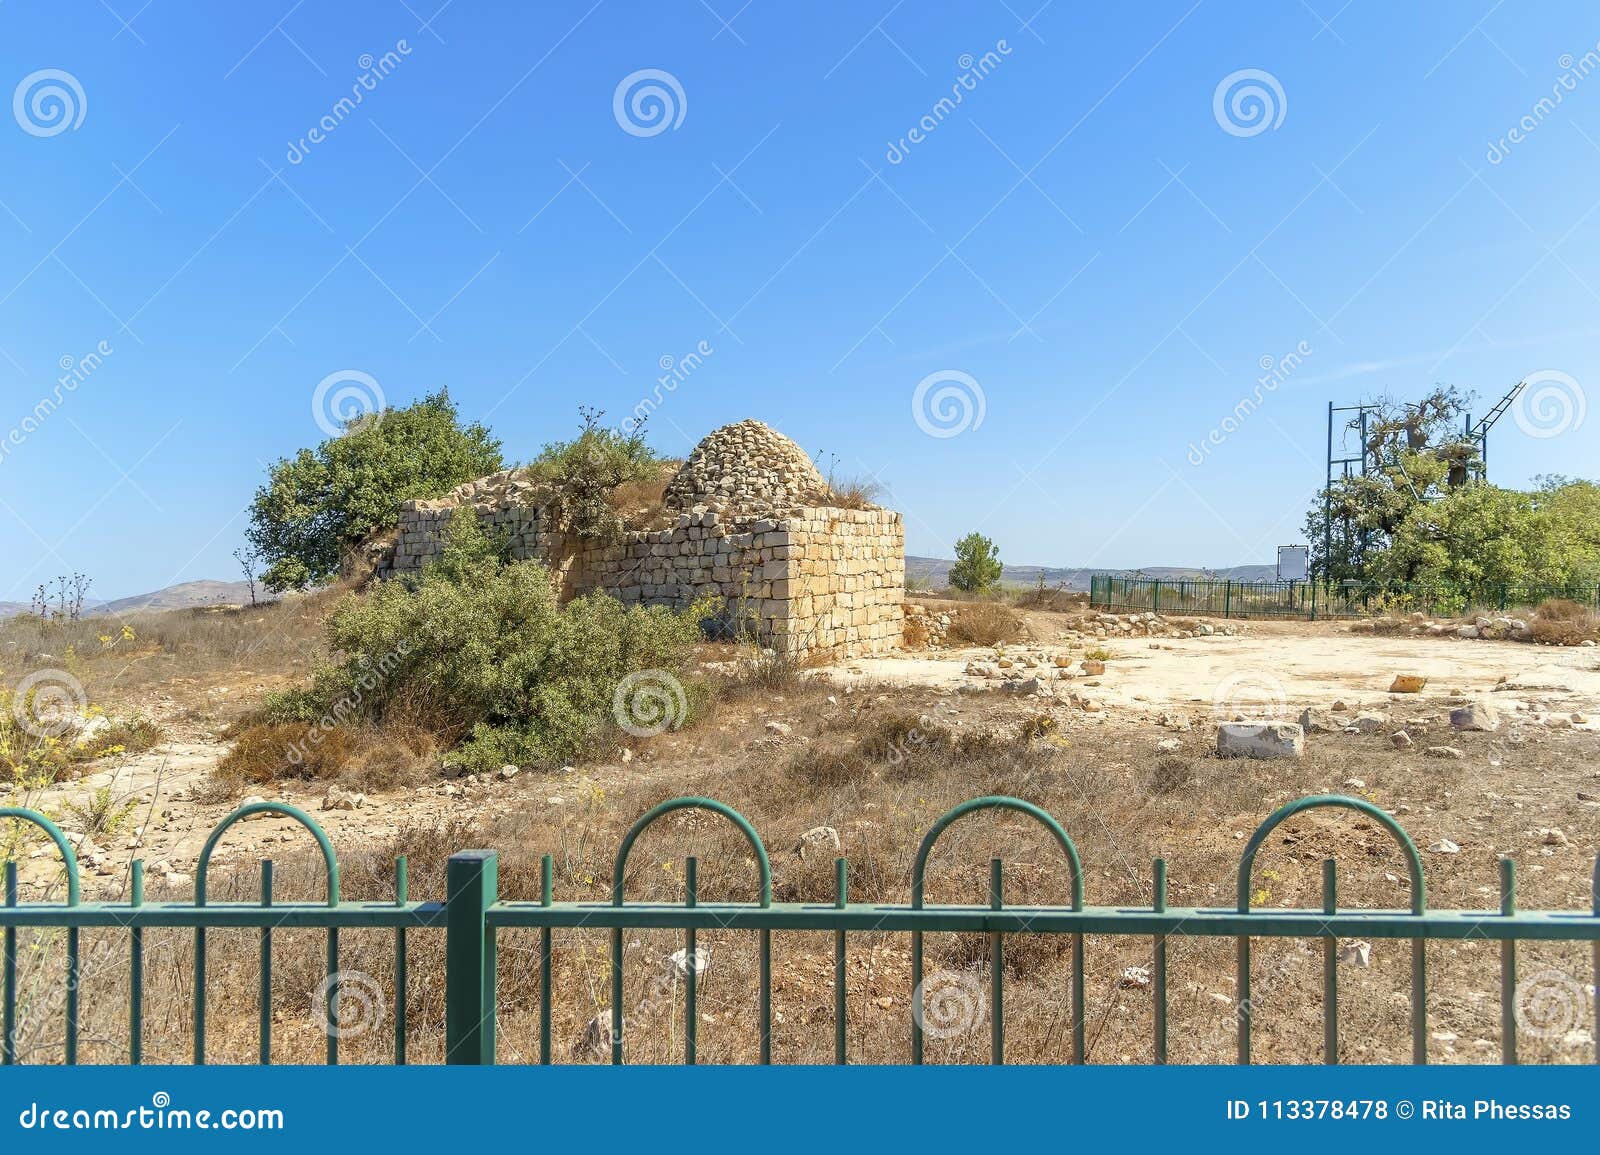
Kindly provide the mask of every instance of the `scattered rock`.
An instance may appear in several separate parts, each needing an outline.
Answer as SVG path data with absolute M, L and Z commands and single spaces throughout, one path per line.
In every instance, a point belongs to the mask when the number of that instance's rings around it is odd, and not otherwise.
M 1369 942 L 1359 940 L 1348 943 L 1341 947 L 1338 953 L 1338 958 L 1340 962 L 1363 968 L 1370 967 L 1371 946 Z
M 1430 757 L 1459 760 L 1464 758 L 1464 752 L 1458 748 L 1446 745 L 1439 745 L 1426 748 L 1424 754 Z
M 364 805 L 366 800 L 364 794 L 346 791 L 337 786 L 330 786 L 322 799 L 321 808 L 326 811 L 336 810 L 349 811 L 359 809 Z
M 1299 722 L 1306 733 L 1334 733 L 1342 729 L 1342 725 L 1327 711 L 1308 707 L 1302 711 Z
M 1122 971 L 1119 985 L 1121 989 L 1135 989 L 1142 990 L 1149 989 L 1152 984 L 1152 979 L 1149 969 L 1139 966 L 1129 966 Z
M 1461 849 L 1459 845 L 1448 839 L 1441 838 L 1439 842 L 1430 847 L 1433 852 L 1442 854 L 1453 855 L 1459 853 Z
M 673 975 L 680 980 L 705 973 L 709 966 L 710 953 L 709 948 L 697 947 L 692 954 L 685 948 L 681 948 L 671 953 L 668 962 Z
M 1348 728 L 1361 733 L 1373 733 L 1383 730 L 1387 724 L 1387 718 L 1383 715 L 1370 712 L 1364 712 L 1357 715 Z
M 1476 698 L 1464 705 L 1451 710 L 1450 721 L 1453 728 L 1462 731 L 1492 732 L 1498 730 L 1500 723 L 1495 709 L 1486 699 Z
M 1549 828 L 1543 832 L 1543 844 L 1548 845 L 1565 847 L 1570 845 L 1570 841 L 1567 835 L 1558 828 Z
M 830 826 L 823 825 L 812 828 L 802 834 L 794 849 L 796 854 L 805 859 L 812 855 L 827 852 L 837 852 L 841 845 L 840 836 L 837 830 Z
M 765 728 L 767 732 L 781 738 L 789 737 L 792 733 L 792 726 L 783 722 L 775 720 L 770 720 L 765 723 Z
M 1420 693 L 1427 683 L 1427 678 L 1419 675 L 1399 674 L 1394 677 L 1388 692 L 1394 694 L 1411 694 Z
M 1100 660 L 1084 659 L 1082 663 L 1083 671 L 1086 676 L 1094 676 L 1104 674 L 1106 666 L 1104 661 Z
M 1407 731 L 1400 730 L 1391 735 L 1391 743 L 1398 749 L 1409 749 L 1413 744 L 1413 740 Z
M 1157 742 L 1157 749 L 1166 753 L 1175 753 L 1181 751 L 1182 747 L 1182 743 L 1180 739 L 1174 738 L 1164 738 Z
M 1036 676 L 1030 678 L 1006 682 L 1003 687 L 1005 691 L 1027 696 L 1050 696 L 1054 693 L 1049 685 Z
M 572 1053 L 575 1058 L 582 1058 L 586 1057 L 596 1059 L 608 1058 L 611 1052 L 613 1039 L 611 1010 L 607 1009 L 591 1018 L 572 1047 Z M 624 1033 L 627 1033 L 627 1021 L 625 1016 L 623 1026 Z
M 501 765 L 497 776 L 502 780 L 509 780 L 515 778 L 520 772 L 520 767 L 512 764 Z
M 1232 722 L 1219 724 L 1217 731 L 1217 752 L 1220 757 L 1246 757 L 1258 759 L 1300 758 L 1304 756 L 1304 731 L 1300 725 L 1292 723 L 1258 722 Z

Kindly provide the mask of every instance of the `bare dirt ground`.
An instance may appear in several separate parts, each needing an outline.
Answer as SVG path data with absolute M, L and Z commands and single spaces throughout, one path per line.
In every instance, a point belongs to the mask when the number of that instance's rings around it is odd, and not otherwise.
M 976 794 L 1005 793 L 1035 801 L 1057 816 L 1083 851 L 1089 903 L 1149 905 L 1151 860 L 1169 860 L 1172 905 L 1230 904 L 1241 843 L 1275 806 L 1313 791 L 1361 795 L 1397 815 L 1423 852 L 1433 908 L 1496 908 L 1498 858 L 1516 858 L 1525 908 L 1588 910 L 1600 812 L 1600 657 L 1593 648 L 1353 634 L 1340 623 L 1249 623 L 1238 636 L 1096 638 L 1070 615 L 1028 613 L 1030 642 L 1006 647 L 1021 675 L 1044 675 L 1050 695 L 1007 693 L 1001 680 L 965 672 L 997 652 L 978 648 L 843 662 L 775 692 L 726 695 L 696 726 L 618 745 L 561 772 L 424 783 L 367 796 L 359 810 L 321 810 L 325 785 L 286 781 L 260 793 L 310 810 L 339 848 L 347 897 L 387 899 L 393 855 L 411 856 L 413 897 L 441 894 L 443 858 L 470 843 L 501 848 L 503 894 L 536 898 L 538 855 L 556 854 L 558 900 L 604 899 L 621 831 L 650 804 L 680 794 L 722 798 L 752 819 L 772 852 L 779 899 L 831 901 L 833 852 L 803 859 L 789 850 L 813 826 L 837 829 L 857 901 L 904 902 L 915 845 L 939 813 Z M 221 729 L 268 688 L 295 680 L 248 647 L 227 662 L 89 680 L 106 707 L 155 715 L 169 739 L 153 751 L 97 764 L 31 802 L 58 815 L 103 787 L 139 805 L 115 837 L 89 836 L 84 898 L 125 898 L 129 860 L 147 861 L 153 899 L 189 900 L 195 859 L 209 831 L 243 799 L 218 793 L 209 773 L 228 746 Z M 1345 906 L 1404 907 L 1406 867 L 1387 835 L 1367 820 L 1315 813 L 1289 823 L 1257 864 L 1260 905 L 1318 906 L 1322 858 L 1337 857 Z M 989 856 L 1005 856 L 1009 901 L 1058 903 L 1067 879 L 1056 854 L 1038 832 L 1005 818 L 977 818 L 941 841 L 930 901 L 982 902 Z M 1437 1061 L 1494 1061 L 1498 1055 L 1498 948 L 1488 943 L 1441 943 L 1430 946 L 1430 1056 Z M 1320 944 L 1261 941 L 1256 947 L 1257 1061 L 1314 1061 L 1320 1057 Z M 629 875 L 629 896 L 681 901 L 683 857 L 699 854 L 704 896 L 748 899 L 753 866 L 739 840 L 704 816 L 684 814 L 645 837 Z M 1342 966 L 1344 1061 L 1403 1061 L 1407 1055 L 1407 944 L 1380 941 Z M 1235 1021 L 1231 942 L 1188 940 L 1173 947 L 1173 1061 L 1229 1061 Z M 903 935 L 852 936 L 849 995 L 852 1060 L 904 1060 L 910 960 Z M 1008 950 L 1009 1056 L 1018 1061 L 1060 1061 L 1067 1055 L 1065 942 L 1024 934 Z M 1150 995 L 1124 972 L 1150 964 L 1148 942 L 1094 936 L 1087 943 L 1092 1061 L 1149 1061 Z M 775 944 L 776 1054 L 780 1061 L 825 1061 L 831 1056 L 831 939 L 781 934 Z M 287 819 L 267 818 L 234 826 L 214 858 L 217 897 L 252 898 L 260 857 L 279 858 L 281 898 L 316 899 L 323 885 L 306 836 Z M 1287 718 L 1336 705 L 1384 719 L 1369 732 L 1312 733 L 1301 761 L 1241 762 L 1213 757 L 1218 713 L 1269 711 Z M 703 1061 L 751 1061 L 755 956 L 749 943 L 708 935 L 714 961 L 701 997 Z M 1593 978 L 1585 947 L 1524 946 L 1523 974 L 1548 974 L 1577 1009 L 1547 1033 L 1524 1034 L 1524 1059 L 1575 1063 L 1593 1055 Z M 587 1061 L 583 1025 L 610 1002 L 605 935 L 557 935 L 557 1059 Z M 638 1058 L 681 1059 L 681 1014 L 652 981 L 680 941 L 653 931 L 629 939 L 628 983 Z M 216 1059 L 254 1057 L 255 940 L 221 933 L 212 957 Z M 321 1038 L 308 1013 L 321 959 L 318 935 L 284 932 L 274 1005 L 280 1057 L 318 1057 Z M 537 940 L 507 934 L 503 950 L 502 1059 L 526 1062 L 533 1054 Z M 152 936 L 153 1007 L 169 1006 L 152 1054 L 184 1058 L 188 935 Z M 412 959 L 413 1059 L 437 1058 L 442 973 L 429 935 Z M 928 964 L 980 984 L 987 944 L 937 935 Z M 1504 722 L 1495 733 L 1452 732 L 1449 707 L 1467 695 L 1492 700 Z M 389 939 L 350 934 L 346 964 L 391 983 Z M 24 900 L 54 891 L 54 854 L 35 847 L 23 865 Z M 989 1033 L 981 1026 L 937 1043 L 931 1056 L 981 1062 Z M 347 1044 L 351 1058 L 385 1059 L 382 1030 Z M 1387 694 L 1396 672 L 1427 676 L 1422 694 Z M 116 1011 L 99 1029 L 105 1061 L 118 1058 Z M 1104 650 L 1104 672 L 1083 673 L 1083 655 Z M 107 968 L 105 1006 L 127 972 Z M 37 1031 L 41 1062 L 53 1036 L 47 1019 Z M 1428 757 L 1433 745 L 1451 745 L 1460 757 Z M 1397 750 L 1391 734 L 1403 728 L 1414 743 Z

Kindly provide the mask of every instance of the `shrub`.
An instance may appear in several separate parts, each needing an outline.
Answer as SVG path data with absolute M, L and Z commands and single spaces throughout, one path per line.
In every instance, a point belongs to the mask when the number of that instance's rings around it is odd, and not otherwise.
M 529 476 L 549 487 L 548 511 L 555 529 L 601 540 L 616 540 L 625 526 L 618 509 L 631 504 L 659 502 L 664 483 L 663 472 L 664 460 L 645 444 L 642 422 L 626 433 L 602 425 L 600 411 L 581 407 L 582 429 L 574 440 L 549 444 L 528 467 Z
M 34 700 L 38 690 L 28 692 L 26 700 L 18 700 L 16 691 L 0 688 L 0 779 L 18 783 L 25 791 L 51 784 L 72 766 L 151 748 L 161 740 L 162 730 L 158 724 L 144 717 L 114 719 L 85 736 L 76 733 L 77 723 L 52 730 L 24 724 L 38 708 Z M 99 718 L 104 712 L 97 706 L 90 706 L 84 714 L 88 720 Z
M 853 478 L 842 479 L 836 482 L 830 477 L 829 482 L 830 493 L 829 504 L 840 508 L 856 510 L 864 510 L 876 508 L 877 499 L 883 495 L 884 489 L 881 483 L 871 479 Z
M 1600 633 L 1600 625 L 1594 612 L 1580 603 L 1567 599 L 1549 599 L 1537 606 L 1528 622 L 1532 638 L 1538 642 L 1561 645 L 1576 645 Z
M 380 727 L 321 726 L 298 722 L 249 725 L 239 734 L 233 748 L 220 760 L 215 775 L 219 781 L 235 786 L 261 785 L 285 778 L 339 780 L 362 789 L 384 789 L 416 782 L 431 764 L 437 748 L 432 736 L 418 728 L 395 725 Z
M 991 602 L 976 602 L 962 606 L 953 616 L 949 631 L 950 636 L 975 645 L 990 646 L 1015 639 L 1021 634 L 1023 622 L 1019 615 L 1006 606 Z
M 1195 777 L 1195 768 L 1189 759 L 1181 757 L 1164 756 L 1156 760 L 1153 771 L 1153 790 L 1159 794 L 1166 794 L 1188 787 Z
M 613 723 L 613 705 L 624 677 L 635 673 L 639 697 L 623 700 L 628 708 L 662 706 L 668 726 L 682 725 L 700 701 L 699 688 L 680 678 L 699 635 L 700 605 L 680 613 L 661 607 L 628 607 L 604 594 L 590 594 L 560 606 L 549 572 L 534 562 L 508 562 L 470 513 L 463 510 L 449 525 L 444 554 L 415 581 L 391 581 L 364 595 L 351 595 L 329 616 L 328 644 L 339 660 L 318 670 L 310 687 L 272 697 L 256 722 L 283 725 L 416 727 L 450 750 L 445 760 L 471 771 L 491 770 L 502 764 L 560 764 Z M 648 728 L 658 719 L 629 713 L 628 719 Z M 260 741 L 279 745 L 285 735 L 265 734 Z
M 855 745 L 859 753 L 872 760 L 898 762 L 915 750 L 947 748 L 954 737 L 949 729 L 917 714 L 896 713 L 866 725 Z

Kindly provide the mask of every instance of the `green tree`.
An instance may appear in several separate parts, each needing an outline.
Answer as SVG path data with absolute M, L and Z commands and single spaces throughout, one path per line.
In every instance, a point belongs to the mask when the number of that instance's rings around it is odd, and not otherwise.
M 1307 518 L 1317 573 L 1338 580 L 1354 578 L 1387 586 L 1411 582 L 1456 586 L 1466 593 L 1485 586 L 1535 584 L 1588 587 L 1600 582 L 1600 485 L 1551 477 L 1531 491 L 1510 490 L 1478 480 L 1453 488 L 1443 483 L 1445 464 L 1420 458 L 1407 469 L 1412 486 L 1386 473 L 1337 481 L 1332 490 L 1332 512 L 1326 523 L 1320 496 Z M 1332 549 L 1324 553 L 1323 524 L 1330 525 Z
M 950 571 L 948 580 L 952 587 L 967 592 L 985 592 L 999 581 L 1002 571 L 1002 565 L 993 541 L 974 531 L 961 539 L 955 546 L 956 560 Z
M 1320 579 L 1336 581 L 1377 577 L 1376 570 L 1401 528 L 1418 510 L 1471 483 L 1482 467 L 1474 444 L 1463 440 L 1458 432 L 1469 399 L 1452 387 L 1441 386 L 1419 401 L 1401 404 L 1385 397 L 1373 403 L 1364 426 L 1356 418 L 1348 430 L 1364 433 L 1365 472 L 1337 480 L 1316 495 L 1306 519 L 1312 575 Z M 1411 580 L 1416 574 L 1401 574 L 1398 580 Z
M 256 491 L 247 536 L 268 566 L 262 576 L 267 588 L 277 591 L 322 583 L 337 575 L 345 558 L 370 535 L 394 528 L 402 501 L 438 497 L 460 483 L 503 469 L 500 444 L 481 423 L 463 426 L 447 391 L 440 391 L 401 409 L 386 410 L 351 423 L 343 434 L 271 465 L 267 484 Z

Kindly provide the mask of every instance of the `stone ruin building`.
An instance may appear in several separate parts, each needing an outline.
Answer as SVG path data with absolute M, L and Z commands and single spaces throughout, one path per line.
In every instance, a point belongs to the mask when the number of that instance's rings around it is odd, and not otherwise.
M 722 613 L 709 627 L 729 635 L 752 634 L 779 652 L 839 657 L 885 652 L 900 646 L 904 611 L 904 527 L 899 513 L 878 507 L 844 508 L 834 504 L 829 485 L 800 446 L 758 420 L 746 420 L 714 430 L 695 447 L 664 490 L 666 529 L 625 529 L 618 540 L 599 540 L 558 532 L 541 512 L 539 484 L 517 469 L 461 485 L 443 498 L 406 502 L 402 508 L 394 552 L 382 576 L 416 571 L 441 550 L 447 525 L 459 508 L 471 507 L 481 522 L 508 537 L 512 557 L 542 562 L 554 574 L 564 599 L 597 589 L 627 602 L 685 607 L 709 593 L 719 600 Z

